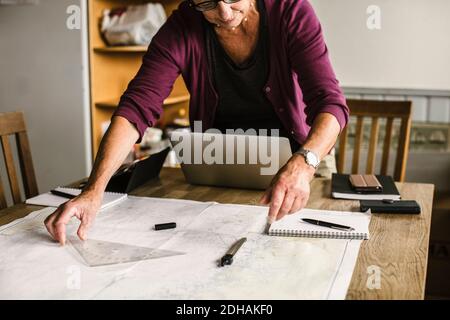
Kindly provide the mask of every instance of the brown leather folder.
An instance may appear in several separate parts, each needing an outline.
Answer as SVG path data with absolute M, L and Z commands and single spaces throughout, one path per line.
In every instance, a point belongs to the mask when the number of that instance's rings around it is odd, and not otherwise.
M 349 179 L 353 189 L 357 192 L 363 193 L 367 193 L 382 192 L 383 188 L 379 181 L 378 180 L 375 175 L 369 175 L 353 174 L 349 176 Z

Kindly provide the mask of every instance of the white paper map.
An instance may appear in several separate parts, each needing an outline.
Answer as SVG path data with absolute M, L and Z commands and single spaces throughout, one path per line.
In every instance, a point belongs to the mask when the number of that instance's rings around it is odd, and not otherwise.
M 0 299 L 344 299 L 348 288 L 356 261 L 361 241 L 348 240 L 276 237 L 263 235 L 267 213 L 267 207 L 222 204 L 168 199 L 130 197 L 117 205 L 101 212 L 89 233 L 84 247 L 91 256 L 82 250 L 82 244 L 74 239 L 79 222 L 75 219 L 68 224 L 67 231 L 73 245 L 60 246 L 51 240 L 43 224 L 44 220 L 55 208 L 46 208 L 0 228 Z M 218 262 L 234 242 L 244 236 L 248 239 L 235 256 L 233 265 L 218 268 Z M 177 222 L 177 228 L 159 231 L 152 229 L 156 223 Z

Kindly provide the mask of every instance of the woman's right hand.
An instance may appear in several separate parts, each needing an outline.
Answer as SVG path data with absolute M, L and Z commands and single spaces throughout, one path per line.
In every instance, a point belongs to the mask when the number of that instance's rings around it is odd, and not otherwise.
M 52 237 L 62 245 L 64 245 L 66 241 L 66 225 L 74 215 L 76 217 L 81 221 L 77 234 L 81 240 L 86 240 L 87 232 L 89 228 L 93 223 L 102 203 L 103 193 L 83 192 L 77 197 L 66 202 L 58 207 L 55 212 L 54 212 L 45 219 L 45 226 Z

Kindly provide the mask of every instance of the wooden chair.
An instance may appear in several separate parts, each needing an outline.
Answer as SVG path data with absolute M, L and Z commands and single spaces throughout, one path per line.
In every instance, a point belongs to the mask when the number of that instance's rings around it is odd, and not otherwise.
M 384 101 L 358 100 L 348 99 L 347 101 L 350 111 L 350 116 L 356 116 L 357 118 L 352 166 L 351 173 L 361 173 L 359 170 L 361 147 L 363 140 L 363 128 L 364 118 L 372 118 L 371 125 L 370 137 L 366 170 L 366 174 L 374 174 L 376 153 L 378 141 L 379 127 L 379 118 L 386 118 L 386 129 L 382 155 L 381 170 L 380 174 L 387 175 L 390 149 L 392 144 L 392 135 L 394 119 L 401 119 L 399 137 L 393 177 L 395 181 L 404 181 L 405 177 L 406 164 L 408 155 L 411 124 L 411 115 L 412 105 L 411 101 Z M 337 168 L 339 173 L 343 173 L 345 167 L 346 147 L 348 136 L 348 125 L 340 135 L 339 144 L 338 164 Z
M 32 197 L 38 194 L 38 190 L 32 160 L 30 148 L 25 125 L 24 117 L 22 112 L 12 112 L 8 113 L 0 113 L 0 136 L 4 158 L 9 180 L 10 187 L 14 204 L 22 202 L 11 146 L 9 142 L 9 135 L 15 135 L 17 146 L 21 172 L 25 194 L 27 198 Z M 5 195 L 1 180 L 0 181 L 0 209 L 6 208 L 7 206 Z

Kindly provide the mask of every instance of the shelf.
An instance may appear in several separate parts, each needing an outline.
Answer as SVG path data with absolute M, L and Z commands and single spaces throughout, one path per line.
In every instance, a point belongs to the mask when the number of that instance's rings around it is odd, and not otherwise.
M 190 96 L 191 95 L 187 94 L 186 95 L 182 95 L 173 97 L 169 97 L 164 101 L 164 105 L 171 105 L 175 104 L 189 101 Z M 113 99 L 115 100 L 104 101 L 95 103 L 96 107 L 103 108 L 117 108 L 119 99 Z
M 164 100 L 164 105 L 169 105 L 186 102 L 189 101 L 190 97 L 189 93 L 184 95 L 181 95 L 172 97 L 168 97 L 168 98 Z
M 118 104 L 117 101 L 119 100 L 109 100 L 111 101 L 107 101 L 99 102 L 95 103 L 96 107 L 103 108 L 116 108 Z
M 143 53 L 147 52 L 148 48 L 147 46 L 113 46 L 109 47 L 98 47 L 94 48 L 94 52 L 105 53 L 128 53 L 126 52 L 133 53 Z
M 98 150 L 104 134 L 104 123 L 109 122 L 113 113 L 118 106 L 121 97 L 130 81 L 134 78 L 142 65 L 142 60 L 149 49 L 149 45 L 125 45 L 113 46 L 106 43 L 99 26 L 100 20 L 105 10 L 119 6 L 123 7 L 140 3 L 153 2 L 149 0 L 88 0 L 87 3 L 88 48 L 90 82 L 89 86 L 90 100 L 91 135 L 93 161 Z M 189 98 L 188 91 L 181 75 L 175 81 L 168 99 L 163 102 L 164 113 L 157 123 L 161 128 L 179 118 L 187 117 Z M 160 1 L 168 17 L 184 0 L 169 0 L 167 1 Z

